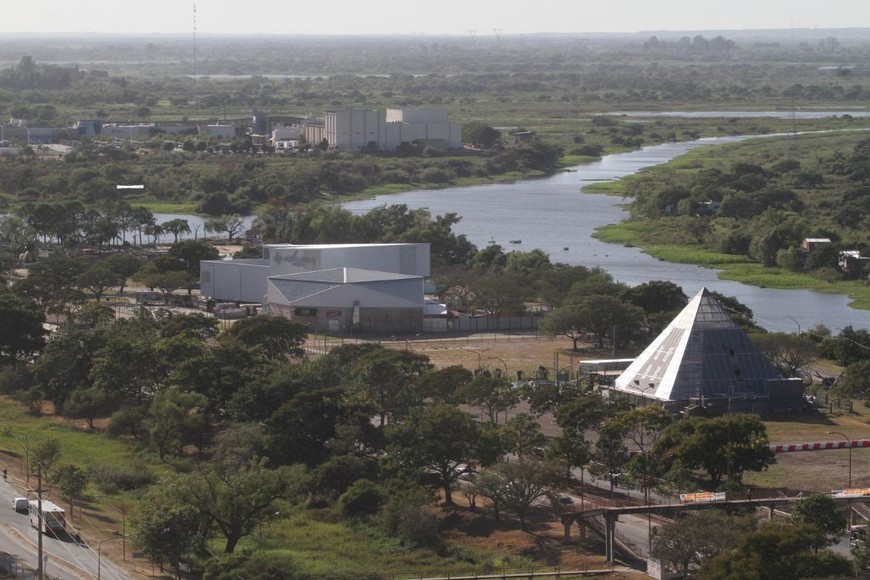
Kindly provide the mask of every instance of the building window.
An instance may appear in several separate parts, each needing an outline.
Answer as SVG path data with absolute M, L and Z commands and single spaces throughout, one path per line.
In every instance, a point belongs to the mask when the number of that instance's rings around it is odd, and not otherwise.
M 294 308 L 293 315 L 299 317 L 313 317 L 317 316 L 317 308 Z

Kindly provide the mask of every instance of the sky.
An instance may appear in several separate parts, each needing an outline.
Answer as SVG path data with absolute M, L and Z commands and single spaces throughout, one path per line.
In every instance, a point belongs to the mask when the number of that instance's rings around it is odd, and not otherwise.
M 192 33 L 195 2 L 197 34 L 387 34 L 463 35 L 494 36 L 496 29 L 499 34 L 623 32 L 812 28 L 843 28 L 870 27 L 870 0 L 428 0 L 310 0 L 303 2 L 291 0 L 148 0 L 141 2 L 126 0 L 62 0 L 14 1 L 7 0 L 0 16 L 0 33 Z

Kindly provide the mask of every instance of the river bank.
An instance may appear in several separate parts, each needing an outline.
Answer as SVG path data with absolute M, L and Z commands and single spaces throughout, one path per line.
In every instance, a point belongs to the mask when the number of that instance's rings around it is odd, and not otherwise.
M 847 325 L 870 329 L 870 312 L 853 310 L 847 296 L 803 290 L 783 290 L 758 287 L 719 278 L 717 270 L 686 264 L 664 262 L 631 245 L 606 243 L 592 237 L 599 227 L 619 223 L 629 217 L 619 197 L 586 193 L 580 190 L 584 185 L 616 180 L 668 162 L 698 148 L 742 141 L 748 137 L 730 136 L 666 144 L 603 157 L 600 161 L 578 166 L 544 179 L 471 187 L 447 188 L 435 191 L 421 190 L 345 203 L 341 205 L 356 214 L 362 214 L 380 205 L 402 203 L 413 209 L 426 208 L 434 215 L 455 212 L 463 218 L 453 229 L 479 247 L 495 242 L 507 249 L 527 251 L 539 249 L 550 255 L 552 261 L 605 269 L 617 280 L 632 286 L 654 280 L 670 280 L 691 294 L 703 287 L 734 297 L 753 309 L 758 323 L 769 330 L 794 332 L 797 323 L 807 329 L 823 323 L 833 330 Z
M 660 217 L 628 220 L 598 228 L 593 236 L 607 243 L 628 245 L 639 248 L 655 258 L 672 263 L 691 264 L 717 269 L 720 280 L 730 280 L 763 288 L 784 289 L 803 289 L 826 293 L 842 294 L 851 298 L 850 307 L 870 311 L 870 286 L 866 280 L 843 280 L 829 270 L 811 273 L 790 270 L 784 267 L 768 267 L 746 256 L 722 253 L 709 238 L 699 241 L 682 232 L 674 234 L 674 217 Z M 584 187 L 584 191 L 605 193 L 633 199 L 634 192 L 651 183 L 676 185 L 688 175 L 697 175 L 705 171 L 726 172 L 736 164 L 763 160 L 770 166 L 778 155 L 793 162 L 816 166 L 825 155 L 848 150 L 858 142 L 867 138 L 866 134 L 820 134 L 801 136 L 797 145 L 790 135 L 764 142 L 748 141 L 720 146 L 713 152 L 709 149 L 695 150 L 671 161 L 613 182 Z M 833 195 L 837 185 L 825 187 L 823 192 L 812 191 L 822 186 L 799 190 L 800 195 Z M 824 229 L 826 224 L 817 213 L 810 218 L 816 229 Z M 717 226 L 714 215 L 711 228 L 713 237 L 716 231 L 728 227 L 735 228 L 734 224 Z

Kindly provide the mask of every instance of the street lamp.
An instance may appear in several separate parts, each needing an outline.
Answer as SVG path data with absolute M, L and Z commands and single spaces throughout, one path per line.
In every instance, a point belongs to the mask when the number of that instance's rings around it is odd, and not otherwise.
M 482 353 L 487 351 L 491 349 L 489 348 L 485 348 L 487 349 L 480 349 L 482 350 L 473 351 L 477 354 L 478 358 L 478 371 L 482 369 Z
M 846 440 L 848 449 L 848 487 L 851 488 L 852 486 L 852 443 L 850 437 L 843 433 L 838 431 L 828 431 L 827 434 L 830 435 L 837 435 L 844 438 Z
M 491 358 L 498 361 L 502 364 L 504 371 L 504 378 L 509 380 L 507 366 L 505 361 L 501 358 L 497 356 L 496 356 L 491 357 Z
M 828 431 L 828 435 L 837 435 L 842 437 L 846 440 L 848 449 L 848 488 L 852 489 L 852 442 L 849 436 L 844 433 L 837 431 Z M 851 530 L 853 518 L 852 520 L 853 510 L 852 512 L 851 500 L 848 500 L 849 516 L 848 520 L 849 530 Z
M 120 539 L 124 538 L 125 536 L 117 532 L 113 532 L 114 536 L 98 541 L 98 567 L 97 580 L 101 580 L 101 547 L 104 542 Z
M 801 327 L 800 323 L 792 317 L 791 316 L 787 316 L 790 320 L 796 324 L 798 331 L 798 335 L 800 335 L 802 334 Z

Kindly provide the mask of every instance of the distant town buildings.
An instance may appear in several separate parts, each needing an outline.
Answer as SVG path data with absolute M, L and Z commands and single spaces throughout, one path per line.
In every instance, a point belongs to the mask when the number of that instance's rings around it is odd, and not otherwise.
M 298 149 L 303 142 L 317 147 L 325 141 L 330 148 L 347 150 L 366 148 L 391 151 L 403 144 L 413 143 L 441 149 L 462 147 L 461 123 L 450 123 L 446 110 L 421 108 L 393 108 L 384 110 L 338 109 L 325 111 L 323 118 L 300 119 L 286 116 L 271 119 L 265 112 L 255 111 L 249 123 L 226 121 L 219 122 L 127 123 L 108 123 L 99 119 L 80 119 L 73 127 L 32 127 L 26 120 L 14 119 L 0 125 L 0 140 L 9 144 L 32 145 L 44 145 L 85 138 L 106 138 L 118 141 L 142 141 L 162 135 L 199 135 L 222 141 L 229 141 L 246 132 L 253 146 L 288 151 Z M 516 138 L 524 142 L 534 139 L 534 134 L 529 132 Z

